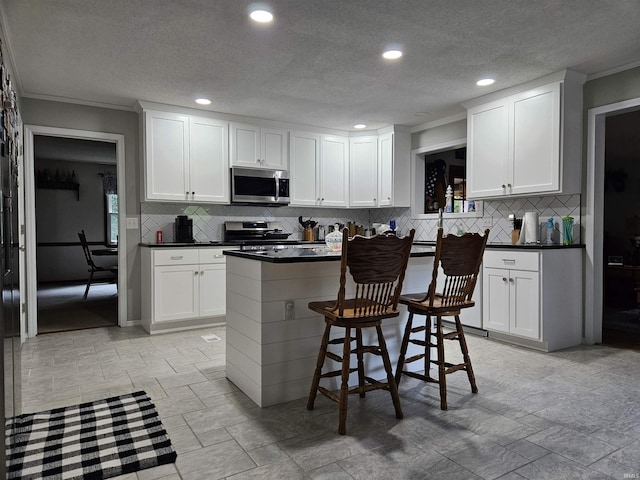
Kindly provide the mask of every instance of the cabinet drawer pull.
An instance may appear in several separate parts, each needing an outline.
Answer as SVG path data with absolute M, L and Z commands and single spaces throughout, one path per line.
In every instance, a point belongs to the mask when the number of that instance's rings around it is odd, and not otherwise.
M 171 260 L 179 260 L 183 259 L 183 256 L 171 256 Z
M 516 263 L 515 259 L 504 259 L 504 258 L 502 259 L 503 263 L 508 264 L 514 264 Z
M 215 257 L 213 258 L 222 258 L 225 256 L 222 254 L 218 254 L 213 256 Z

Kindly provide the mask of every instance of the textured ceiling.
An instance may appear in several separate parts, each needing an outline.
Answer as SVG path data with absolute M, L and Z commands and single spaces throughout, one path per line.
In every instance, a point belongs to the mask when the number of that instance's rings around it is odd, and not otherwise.
M 358 122 L 375 129 L 392 123 L 412 126 L 462 111 L 461 102 L 567 68 L 590 74 L 640 62 L 640 2 L 636 0 L 271 0 L 270 5 L 276 20 L 269 26 L 256 26 L 247 19 L 249 1 L 239 0 L 0 0 L 3 26 L 18 74 L 18 88 L 23 96 L 132 107 L 137 99 L 197 108 L 192 100 L 203 95 L 214 101 L 206 110 L 349 130 Z M 391 44 L 401 45 L 406 55 L 395 62 L 382 61 L 379 53 Z M 487 76 L 498 79 L 495 85 L 482 89 L 474 85 L 477 79 Z

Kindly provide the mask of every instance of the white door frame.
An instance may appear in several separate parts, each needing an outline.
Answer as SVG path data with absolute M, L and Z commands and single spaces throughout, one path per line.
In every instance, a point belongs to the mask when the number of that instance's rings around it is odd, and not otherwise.
M 605 126 L 605 121 L 607 117 L 640 109 L 640 98 L 633 99 L 593 108 L 588 110 L 587 157 L 587 169 L 585 211 L 583 215 L 583 220 L 585 227 L 585 305 L 585 344 L 602 343 L 603 285 L 603 268 L 604 264 L 603 253 L 604 208 Z
M 125 192 L 125 150 L 124 135 L 101 132 L 33 125 L 24 125 L 24 171 L 26 238 L 26 272 L 21 270 L 20 275 L 26 274 L 26 281 L 27 289 L 26 293 L 28 318 L 27 327 L 27 337 L 33 337 L 37 335 L 37 287 L 35 193 L 34 144 L 34 135 L 39 135 L 99 141 L 115 143 L 116 149 L 117 181 L 119 186 L 118 195 L 119 226 L 118 231 L 119 244 L 118 253 L 118 289 L 120 293 L 118 297 L 118 326 L 127 326 L 126 318 L 127 306 L 127 266 L 126 223 L 124 217 L 126 203 Z

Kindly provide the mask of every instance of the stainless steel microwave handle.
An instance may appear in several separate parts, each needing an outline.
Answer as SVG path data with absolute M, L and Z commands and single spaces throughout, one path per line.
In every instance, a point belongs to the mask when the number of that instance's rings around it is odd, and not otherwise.
M 280 198 L 280 179 L 278 176 L 274 176 L 275 182 L 276 183 L 275 188 L 275 199 L 277 202 Z

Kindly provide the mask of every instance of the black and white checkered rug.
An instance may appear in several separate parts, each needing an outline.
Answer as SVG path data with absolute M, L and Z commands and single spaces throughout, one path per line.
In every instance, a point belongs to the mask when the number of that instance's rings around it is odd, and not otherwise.
M 69 407 L 55 409 L 39 413 L 21 415 L 7 421 L 7 433 L 13 429 L 13 443 L 7 447 L 7 479 L 104 479 L 176 461 L 176 454 L 158 416 L 155 407 L 144 391 L 134 393 Z

